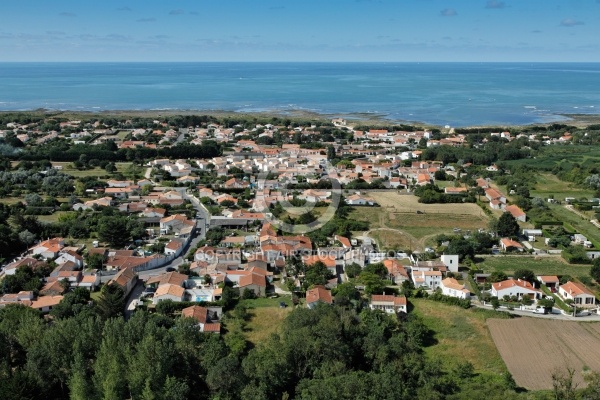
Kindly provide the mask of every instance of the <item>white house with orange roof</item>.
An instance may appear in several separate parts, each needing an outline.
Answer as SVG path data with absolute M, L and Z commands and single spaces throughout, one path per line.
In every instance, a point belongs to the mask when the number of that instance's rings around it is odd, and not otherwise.
M 517 221 L 524 222 L 526 221 L 526 214 L 521 208 L 516 205 L 509 205 L 504 208 L 504 212 L 509 212 Z
M 31 250 L 33 255 L 41 255 L 42 257 L 52 259 L 58 256 L 60 251 L 64 246 L 64 238 L 53 238 L 42 242 L 35 246 Z
M 407 313 L 407 300 L 405 296 L 383 295 L 372 295 L 370 301 L 369 306 L 371 310 L 381 310 L 387 313 L 392 314 L 399 312 Z
M 412 277 L 415 288 L 424 287 L 434 290 L 440 286 L 442 278 L 442 272 L 433 270 L 427 271 L 420 271 L 412 270 Z
M 503 251 L 515 250 L 522 251 L 523 251 L 523 247 L 520 243 L 509 238 L 501 238 L 500 240 L 500 244 Z
M 537 280 L 542 284 L 549 288 L 552 292 L 556 292 L 559 286 L 559 281 L 560 283 L 558 276 L 537 276 Z
M 459 283 L 456 279 L 452 278 L 446 278 L 441 281 L 440 287 L 442 290 L 442 294 L 447 296 L 454 297 L 462 299 L 470 299 L 470 291 L 464 287 L 466 286 Z
M 156 291 L 152 300 L 152 304 L 156 304 L 164 300 L 171 300 L 175 302 L 179 302 L 183 301 L 185 293 L 185 289 L 181 286 L 173 284 L 165 284 L 159 286 Z
M 596 301 L 595 295 L 586 287 L 583 284 L 576 282 L 569 281 L 563 285 L 559 286 L 558 292 L 561 297 L 566 300 L 572 300 L 575 305 L 582 307 L 590 308 L 595 307 Z
M 541 299 L 542 294 L 541 290 L 536 289 L 530 282 L 518 279 L 516 280 L 512 278 L 504 281 L 498 282 L 492 284 L 491 295 L 501 299 L 507 295 L 511 297 L 516 295 L 520 300 L 525 295 L 530 295 L 533 300 Z

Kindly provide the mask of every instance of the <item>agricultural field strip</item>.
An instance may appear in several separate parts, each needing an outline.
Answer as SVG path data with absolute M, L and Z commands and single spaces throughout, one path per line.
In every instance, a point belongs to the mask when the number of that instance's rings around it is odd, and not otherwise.
M 552 388 L 552 373 L 558 369 L 564 371 L 567 367 L 575 369 L 575 380 L 579 385 L 583 385 L 582 369 L 587 368 L 594 370 L 600 370 L 600 324 L 527 318 L 520 318 L 512 320 L 489 319 L 487 322 L 493 339 L 503 359 L 518 385 L 531 390 L 546 390 Z

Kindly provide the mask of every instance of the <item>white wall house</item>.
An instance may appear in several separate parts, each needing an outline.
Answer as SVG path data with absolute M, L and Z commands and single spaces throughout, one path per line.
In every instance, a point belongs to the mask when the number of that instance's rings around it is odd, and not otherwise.
M 398 312 L 407 312 L 407 301 L 405 296 L 401 296 L 397 297 L 392 295 L 372 295 L 371 300 L 369 307 L 373 310 L 381 310 L 388 313 L 392 314 Z
M 459 256 L 457 255 L 445 255 L 445 254 L 441 256 L 441 260 L 448 269 L 449 271 L 454 272 L 458 272 L 459 262 Z
M 570 281 L 565 284 L 559 287 L 559 294 L 563 299 L 568 300 L 573 300 L 574 304 L 575 304 L 581 307 L 594 307 L 596 302 L 594 294 L 582 284 Z
M 466 289 L 464 285 L 460 284 L 456 279 L 452 278 L 447 278 L 442 280 L 440 286 L 442 290 L 442 294 L 447 296 L 454 297 L 462 299 L 470 299 L 470 290 Z
M 533 287 L 531 283 L 521 280 L 510 279 L 500 282 L 492 283 L 491 295 L 501 299 L 506 295 L 511 296 L 516 296 L 520 299 L 525 295 L 531 295 L 532 299 L 536 300 L 541 298 L 541 291 Z

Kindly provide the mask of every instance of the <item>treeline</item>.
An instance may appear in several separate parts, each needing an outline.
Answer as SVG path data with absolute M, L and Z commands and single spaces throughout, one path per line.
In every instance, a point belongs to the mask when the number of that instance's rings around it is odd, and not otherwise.
M 509 399 L 526 398 L 514 391 L 515 385 L 509 375 L 497 377 L 476 374 L 471 363 L 460 361 L 448 367 L 427 358 L 422 348 L 434 342 L 433 333 L 414 314 L 398 319 L 376 311 L 321 305 L 314 309 L 297 308 L 284 320 L 278 334 L 270 336 L 253 348 L 239 331 L 218 335 L 201 333 L 192 319 L 138 311 L 127 321 L 120 317 L 107 318 L 103 307 L 111 308 L 110 293 L 102 293 L 106 305 L 90 303 L 81 291 L 69 298 L 69 306 L 56 315 L 50 325 L 32 308 L 14 305 L 0 309 L 0 398 L 5 399 L 156 399 L 165 400 L 196 399 L 355 399 L 451 399 L 474 398 Z M 241 326 L 250 315 L 239 305 L 226 316 L 226 327 Z
M 54 141 L 42 146 L 37 146 L 26 151 L 16 153 L 7 156 L 12 159 L 34 161 L 43 160 L 73 162 L 80 160 L 82 156 L 90 160 L 107 160 L 115 162 L 120 161 L 146 160 L 157 158 L 186 159 L 200 159 L 216 157 L 222 155 L 222 150 L 221 145 L 213 141 L 206 141 L 200 145 L 193 145 L 185 143 L 179 144 L 175 146 L 155 149 L 139 147 L 140 148 L 117 149 L 116 145 L 111 142 L 99 145 L 92 145 L 84 144 L 72 145 L 64 141 Z

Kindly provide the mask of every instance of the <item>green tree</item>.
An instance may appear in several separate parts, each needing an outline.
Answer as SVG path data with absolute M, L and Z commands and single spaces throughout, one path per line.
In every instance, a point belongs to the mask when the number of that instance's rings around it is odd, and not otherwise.
M 307 268 L 305 277 L 303 285 L 306 290 L 309 286 L 317 285 L 325 285 L 329 279 L 331 279 L 333 276 L 324 263 L 320 261 L 318 261 L 313 264 Z
M 352 263 L 352 264 L 346 266 L 345 269 L 346 274 L 349 278 L 353 278 L 357 276 L 361 273 L 362 269 L 360 265 L 356 263 Z
M 123 315 L 125 306 L 125 298 L 123 289 L 118 284 L 107 284 L 102 287 L 97 306 L 99 313 L 103 318 L 107 319 Z
M 488 278 L 490 282 L 494 283 L 496 282 L 500 282 L 508 279 L 508 277 L 505 272 L 499 271 L 493 271 Z
M 536 280 L 536 277 L 533 271 L 526 269 L 518 269 L 514 271 L 513 275 L 512 275 L 514 279 L 519 279 L 532 283 Z
M 128 227 L 128 222 L 127 218 L 119 216 L 106 216 L 99 219 L 97 229 L 98 238 L 102 241 L 107 243 L 113 247 L 124 247 L 129 241 L 131 236 Z
M 518 235 L 519 231 L 519 227 L 518 223 L 514 217 L 510 213 L 506 212 L 499 217 L 497 225 L 497 232 L 500 237 L 513 237 Z
M 590 275 L 596 282 L 600 282 L 600 258 L 596 258 L 594 261 L 590 271 Z

